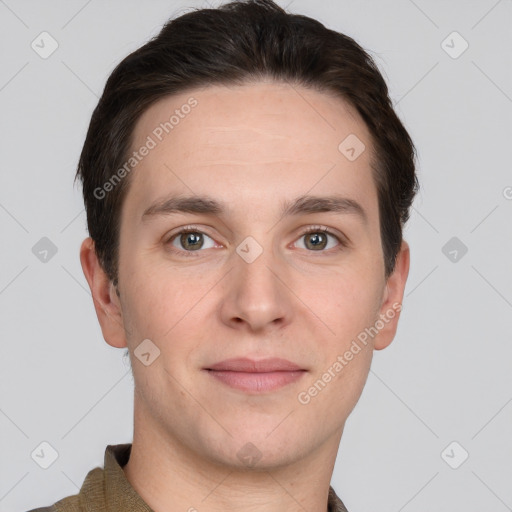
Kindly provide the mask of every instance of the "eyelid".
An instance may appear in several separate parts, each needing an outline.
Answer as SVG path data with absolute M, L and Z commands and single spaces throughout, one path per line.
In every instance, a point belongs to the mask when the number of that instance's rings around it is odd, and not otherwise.
M 183 233 L 191 232 L 204 234 L 212 238 L 214 237 L 206 231 L 205 232 L 204 226 L 202 227 L 195 225 L 191 224 L 189 225 L 181 226 L 175 230 L 173 230 L 171 234 L 166 234 L 164 237 L 165 244 L 169 242 L 175 237 Z

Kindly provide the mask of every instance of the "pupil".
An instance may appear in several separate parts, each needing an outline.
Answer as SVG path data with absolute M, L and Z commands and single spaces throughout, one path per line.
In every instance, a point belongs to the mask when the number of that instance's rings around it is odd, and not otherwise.
M 196 249 L 201 248 L 202 244 L 201 235 L 197 233 L 184 233 L 181 237 L 181 242 L 183 246 L 183 247 L 187 248 Z
M 318 247 L 323 248 L 325 245 L 326 237 L 319 233 L 315 233 L 311 235 L 310 236 L 308 242 L 310 242 L 315 249 L 320 248 Z

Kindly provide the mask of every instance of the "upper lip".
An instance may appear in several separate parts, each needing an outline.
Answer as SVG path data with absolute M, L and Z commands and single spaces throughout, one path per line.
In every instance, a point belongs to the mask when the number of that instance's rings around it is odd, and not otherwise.
M 285 359 L 277 358 L 270 358 L 258 360 L 255 360 L 247 358 L 234 358 L 219 362 L 206 368 L 207 370 L 224 371 L 244 372 L 251 373 L 262 373 L 282 371 L 299 371 L 304 369 L 292 362 Z

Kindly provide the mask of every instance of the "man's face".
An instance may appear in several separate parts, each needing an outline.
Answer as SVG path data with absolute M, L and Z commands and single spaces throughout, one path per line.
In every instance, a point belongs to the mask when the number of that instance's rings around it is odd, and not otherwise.
M 131 181 L 121 214 L 119 264 L 120 311 L 126 331 L 119 329 L 130 350 L 136 389 L 135 407 L 147 434 L 172 442 L 192 454 L 226 465 L 243 466 L 245 451 L 263 467 L 277 467 L 338 443 L 345 421 L 360 396 L 369 371 L 373 348 L 384 348 L 393 338 L 398 312 L 374 338 L 367 335 L 366 345 L 360 341 L 350 360 L 343 356 L 351 348 L 403 292 L 402 280 L 390 293 L 384 274 L 377 195 L 370 166 L 371 139 L 368 130 L 356 111 L 343 101 L 319 92 L 282 84 L 262 83 L 233 87 L 215 86 L 165 98 L 146 111 L 136 126 L 132 149 L 139 149 L 151 137 L 156 144 L 132 171 Z M 301 371 L 250 373 L 236 368 L 214 371 L 213 366 L 236 357 L 256 361 L 275 357 L 294 363 Z M 168 199 L 183 198 L 215 200 L 220 211 L 176 211 Z M 283 209 L 304 196 L 342 200 L 339 207 L 327 212 L 305 201 L 283 216 Z M 160 355 L 148 367 L 133 355 L 142 340 L 150 340 L 148 360 L 159 350 Z M 367 148 L 355 159 L 351 149 L 339 144 L 353 133 Z M 176 111 L 186 112 L 168 134 L 156 129 Z M 181 109 L 192 97 L 198 102 L 192 109 Z M 191 233 L 179 234 L 187 226 Z

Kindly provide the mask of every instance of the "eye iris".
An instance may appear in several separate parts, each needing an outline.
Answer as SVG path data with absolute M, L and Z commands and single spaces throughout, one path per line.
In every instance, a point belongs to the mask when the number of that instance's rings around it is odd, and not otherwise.
M 180 237 L 180 241 L 183 247 L 186 249 L 196 250 L 201 248 L 204 242 L 201 233 L 182 233 Z
M 321 249 L 325 248 L 327 242 L 327 238 L 325 234 L 319 233 L 313 233 L 306 236 L 306 247 L 308 247 L 308 249 L 315 249 L 313 250 Z M 310 243 L 312 244 L 310 247 Z

